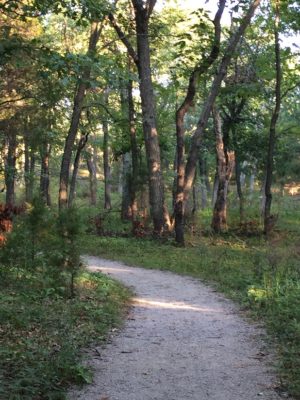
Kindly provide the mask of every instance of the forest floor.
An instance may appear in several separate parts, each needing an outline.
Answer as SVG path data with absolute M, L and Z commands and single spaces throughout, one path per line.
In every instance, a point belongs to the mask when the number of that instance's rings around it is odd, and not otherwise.
M 264 341 L 265 333 L 261 327 L 247 320 L 238 307 L 208 286 L 193 278 L 180 276 L 170 272 L 129 267 L 122 263 L 89 256 L 85 260 L 90 270 L 103 272 L 119 280 L 135 292 L 132 308 L 124 327 L 120 331 L 114 332 L 108 344 L 88 350 L 89 364 L 94 372 L 94 382 L 80 390 L 75 389 L 69 393 L 69 400 L 177 400 L 182 399 L 249 400 L 259 398 L 273 400 L 281 398 L 276 390 L 279 385 L 274 370 L 274 356 Z

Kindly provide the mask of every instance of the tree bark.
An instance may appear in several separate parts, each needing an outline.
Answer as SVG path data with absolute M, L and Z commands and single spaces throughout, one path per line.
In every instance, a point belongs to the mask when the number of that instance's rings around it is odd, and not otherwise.
M 121 216 L 122 220 L 131 220 L 132 218 L 131 195 L 131 156 L 128 152 L 122 155 L 122 199 Z
M 42 144 L 41 153 L 41 165 L 40 186 L 40 195 L 42 200 L 47 206 L 51 206 L 51 200 L 49 188 L 50 184 L 50 176 L 49 165 L 51 149 L 51 145 L 48 143 L 44 143 Z
M 207 160 L 205 156 L 200 154 L 199 161 L 199 169 L 200 183 L 201 203 L 201 208 L 204 209 L 207 207 L 207 201 L 208 195 L 211 191 L 210 186 L 208 175 L 207 166 Z
M 24 156 L 25 160 L 24 165 L 24 170 L 25 192 L 25 201 L 29 203 L 31 203 L 33 199 L 34 181 L 35 162 L 35 158 L 34 151 L 30 147 L 29 141 L 27 136 L 25 136 L 24 139 Z
M 89 173 L 90 196 L 90 203 L 93 207 L 97 205 L 97 175 L 95 155 L 95 150 L 93 147 L 93 154 L 88 154 L 86 158 L 87 166 Z
M 102 123 L 103 133 L 103 151 L 104 173 L 104 183 L 105 187 L 104 202 L 104 209 L 108 209 L 109 211 L 112 207 L 111 202 L 111 173 L 110 169 L 109 152 L 109 132 L 108 123 L 106 119 L 104 119 Z
M 15 205 L 15 191 L 16 167 L 16 159 L 17 141 L 16 132 L 14 131 L 14 127 L 9 124 L 8 129 L 8 138 L 7 136 L 8 147 L 7 154 L 5 162 L 5 171 L 4 176 L 5 174 L 6 197 L 6 205 Z
M 275 54 L 276 85 L 275 88 L 275 106 L 272 114 L 269 133 L 269 139 L 266 169 L 265 194 L 264 221 L 264 233 L 269 235 L 274 225 L 274 217 L 271 213 L 272 195 L 271 189 L 272 185 L 273 176 L 274 160 L 274 154 L 276 139 L 276 127 L 279 116 L 281 104 L 281 82 L 282 78 L 281 61 L 280 53 L 279 30 L 280 19 L 279 6 L 279 1 L 277 0 L 275 4 L 275 19 L 274 34 L 275 48 L 274 46 Z
M 224 133 L 222 136 L 222 130 L 221 117 L 216 107 L 213 107 L 214 126 L 216 138 L 217 167 L 218 177 L 218 181 L 219 181 L 216 199 L 213 212 L 213 216 L 211 226 L 215 233 L 219 233 L 227 230 L 227 197 L 229 181 L 232 173 L 234 162 L 234 153 L 228 151 L 228 142 L 229 126 L 224 127 Z
M 135 13 L 137 51 L 136 53 L 127 38 L 119 28 L 111 13 L 110 20 L 118 35 L 127 48 L 128 52 L 137 66 L 139 77 L 139 85 L 141 98 L 143 125 L 143 129 L 147 159 L 150 203 L 151 213 L 153 224 L 154 234 L 159 235 L 163 232 L 165 223 L 164 188 L 159 141 L 157 129 L 154 94 L 152 80 L 150 56 L 149 36 L 148 32 L 149 24 L 149 20 L 156 2 L 156 0 L 147 0 L 145 3 L 139 0 L 132 0 Z
M 73 164 L 73 169 L 69 193 L 68 205 L 70 208 L 73 204 L 75 198 L 76 192 L 76 186 L 77 178 L 79 167 L 82 150 L 83 150 L 88 140 L 88 134 L 89 136 L 88 132 L 87 134 L 81 136 L 77 148 L 76 153 Z
M 141 1 L 132 0 L 135 11 L 135 16 L 137 39 L 138 68 L 143 120 L 143 128 L 146 151 L 148 168 L 150 205 L 154 228 L 154 234 L 159 235 L 164 231 L 164 184 L 163 180 L 159 140 L 157 129 L 154 94 L 152 82 L 148 28 L 150 14 L 148 8 L 144 8 Z
M 225 6 L 226 0 L 221 0 L 219 3 L 219 8 L 215 16 L 214 21 L 215 32 L 214 41 L 210 55 L 206 58 L 203 61 L 200 65 L 195 68 L 190 77 L 186 96 L 183 102 L 176 112 L 176 132 L 177 146 L 176 150 L 177 158 L 176 163 L 177 167 L 176 184 L 176 193 L 174 210 L 175 222 L 175 228 L 176 242 L 181 245 L 184 245 L 184 226 L 185 202 L 183 201 L 184 193 L 185 171 L 185 163 L 184 156 L 185 152 L 184 143 L 185 132 L 184 125 L 184 117 L 193 104 L 196 92 L 196 87 L 199 76 L 206 72 L 218 57 L 220 49 L 221 28 L 220 23 L 221 18 Z
M 74 143 L 78 130 L 84 99 L 88 83 L 91 73 L 91 67 L 90 65 L 84 68 L 81 79 L 79 80 L 74 100 L 74 104 L 72 114 L 70 127 L 65 142 L 64 150 L 62 159 L 60 175 L 59 198 L 59 208 L 68 207 L 68 197 L 69 179 L 70 167 Z M 91 28 L 87 56 L 92 58 L 96 50 L 97 43 L 101 33 L 102 27 L 99 27 L 99 22 L 93 22 Z
M 179 212 L 178 219 L 178 223 L 182 225 L 184 214 L 184 205 L 188 198 L 190 190 L 192 186 L 198 159 L 199 150 L 202 142 L 204 132 L 214 103 L 220 89 L 221 84 L 226 74 L 228 66 L 231 60 L 237 45 L 240 39 L 248 26 L 255 11 L 259 5 L 261 0 L 253 0 L 239 27 L 231 37 L 225 50 L 217 73 L 215 77 L 208 97 L 203 107 L 202 112 L 195 131 L 193 135 L 187 161 L 185 168 L 184 187 L 183 192 L 178 201 L 178 208 Z M 180 242 L 184 242 L 184 235 L 183 224 L 179 238 Z
M 137 216 L 138 209 L 137 200 L 138 183 L 139 171 L 139 152 L 136 133 L 136 129 L 135 110 L 133 98 L 133 82 L 129 78 L 127 90 L 128 96 L 128 107 L 129 129 L 130 133 L 131 153 L 131 157 L 132 161 L 131 163 L 132 169 L 131 184 L 130 188 L 131 202 L 131 206 L 132 220 L 135 221 Z

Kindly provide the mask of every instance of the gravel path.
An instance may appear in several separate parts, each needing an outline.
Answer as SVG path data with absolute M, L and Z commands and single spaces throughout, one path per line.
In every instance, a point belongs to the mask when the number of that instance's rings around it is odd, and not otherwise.
M 129 267 L 121 263 L 104 260 L 96 257 L 85 257 L 90 270 L 104 272 L 119 280 L 134 290 L 136 294 L 132 310 L 124 328 L 113 336 L 110 343 L 92 351 L 90 363 L 94 371 L 94 383 L 79 391 L 73 390 L 69 395 L 69 400 L 229 400 L 276 399 L 280 398 L 274 390 L 274 376 L 271 366 L 270 357 L 263 348 L 261 338 L 263 334 L 260 329 L 242 319 L 237 309 L 231 302 L 197 280 L 187 277 L 183 277 L 167 272 Z

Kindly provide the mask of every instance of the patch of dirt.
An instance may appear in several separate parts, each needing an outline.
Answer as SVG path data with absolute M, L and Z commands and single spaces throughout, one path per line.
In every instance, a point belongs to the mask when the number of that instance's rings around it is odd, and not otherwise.
M 129 267 L 121 263 L 104 260 L 96 257 L 84 257 L 91 271 L 100 271 L 110 275 L 134 290 L 136 294 L 131 312 L 123 329 L 114 333 L 109 343 L 91 351 L 89 363 L 94 371 L 94 382 L 80 390 L 73 390 L 69 395 L 69 400 L 247 400 L 258 399 L 277 400 L 281 398 L 276 392 L 277 384 L 273 369 L 274 360 L 263 343 L 264 333 L 262 329 L 244 320 L 236 306 L 230 301 L 195 279 L 180 276 L 167 272 Z

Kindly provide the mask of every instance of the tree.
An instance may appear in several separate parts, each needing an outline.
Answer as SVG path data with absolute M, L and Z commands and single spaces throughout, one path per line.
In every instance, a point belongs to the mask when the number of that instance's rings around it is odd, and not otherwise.
M 264 222 L 264 233 L 269 234 L 273 226 L 273 222 L 274 216 L 271 215 L 272 194 L 271 192 L 273 169 L 274 159 L 274 152 L 276 137 L 276 127 L 279 116 L 280 109 L 281 105 L 281 82 L 282 78 L 281 63 L 280 51 L 279 32 L 280 16 L 279 11 L 279 1 L 276 0 L 275 5 L 275 15 L 274 34 L 275 68 L 276 75 L 275 98 L 275 105 L 273 110 L 270 124 L 268 148 L 266 168 L 265 189 L 265 193 Z
M 218 71 L 215 77 L 209 94 L 204 104 L 201 115 L 196 128 L 192 137 L 192 141 L 188 156 L 187 162 L 185 168 L 185 176 L 184 181 L 183 194 L 178 203 L 178 207 L 177 226 L 174 228 L 179 232 L 178 239 L 180 244 L 184 244 L 184 227 L 183 223 L 184 217 L 184 210 L 194 179 L 196 167 L 199 155 L 199 151 L 203 137 L 204 132 L 214 103 L 220 89 L 221 84 L 226 74 L 227 68 L 232 58 L 234 52 L 240 40 L 249 24 L 254 13 L 260 3 L 260 0 L 254 0 L 251 4 L 248 10 L 242 20 L 238 29 L 234 32 L 230 38 L 219 66 Z
M 110 16 L 110 20 L 119 37 L 127 48 L 130 55 L 138 68 L 140 93 L 141 97 L 143 121 L 143 128 L 147 159 L 151 213 L 153 222 L 154 234 L 159 235 L 163 232 L 165 223 L 164 185 L 162 171 L 160 148 L 157 127 L 155 107 L 155 101 L 152 81 L 149 40 L 149 21 L 156 2 L 156 0 L 147 0 L 145 4 L 139 0 L 132 0 L 135 16 L 137 51 L 135 51 L 131 44 L 118 25 L 112 13 Z

